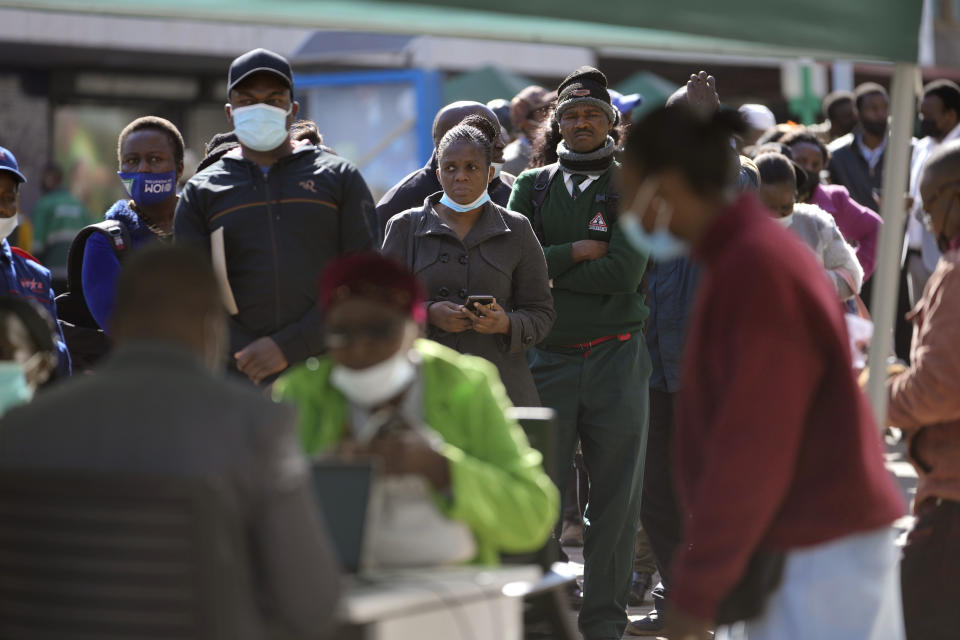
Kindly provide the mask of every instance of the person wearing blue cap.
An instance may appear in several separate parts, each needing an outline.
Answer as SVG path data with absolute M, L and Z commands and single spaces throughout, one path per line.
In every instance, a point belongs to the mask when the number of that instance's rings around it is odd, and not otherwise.
M 626 95 L 612 89 L 608 89 L 611 102 L 620 114 L 623 122 L 630 123 L 632 120 L 632 110 L 637 107 L 643 104 L 644 99 L 642 95 L 638 93 L 628 94 Z
M 7 238 L 19 224 L 19 188 L 26 180 L 13 153 L 6 148 L 0 147 L 0 283 L 1 291 L 10 295 L 31 299 L 41 304 L 55 323 L 57 315 L 50 271 L 41 265 L 32 255 L 21 249 L 10 245 Z M 58 361 L 57 373 L 58 377 L 70 376 L 70 359 L 62 334 L 58 329 L 57 343 Z

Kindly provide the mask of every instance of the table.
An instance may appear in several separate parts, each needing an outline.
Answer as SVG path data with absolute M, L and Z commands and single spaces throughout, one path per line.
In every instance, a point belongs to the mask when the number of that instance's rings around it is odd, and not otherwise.
M 540 567 L 523 565 L 494 567 L 450 567 L 373 573 L 368 576 L 350 576 L 345 579 L 345 590 L 338 612 L 341 627 L 336 636 L 340 640 L 519 640 L 523 638 L 523 596 L 542 575 Z

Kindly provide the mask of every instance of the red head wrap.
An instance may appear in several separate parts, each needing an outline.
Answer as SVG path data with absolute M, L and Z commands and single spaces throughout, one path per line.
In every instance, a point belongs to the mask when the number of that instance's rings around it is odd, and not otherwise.
M 392 259 L 373 253 L 358 253 L 339 258 L 330 264 L 323 272 L 320 283 L 320 302 L 323 310 L 328 311 L 338 303 L 350 298 L 364 298 L 380 302 L 421 323 L 426 321 L 424 304 L 425 296 L 422 286 L 406 266 Z

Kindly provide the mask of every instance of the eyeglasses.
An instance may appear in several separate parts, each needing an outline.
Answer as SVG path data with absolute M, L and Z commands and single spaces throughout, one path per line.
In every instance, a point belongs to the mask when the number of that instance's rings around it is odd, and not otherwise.
M 929 212 L 948 188 L 953 187 L 960 184 L 960 179 L 955 179 L 946 182 L 940 186 L 928 200 L 924 198 L 923 205 L 923 210 L 920 215 L 921 221 L 928 230 L 932 231 L 932 214 Z
M 394 339 L 402 331 L 403 323 L 391 322 L 339 328 L 329 328 L 323 338 L 328 349 L 340 349 L 345 348 L 361 340 L 373 342 L 382 342 Z

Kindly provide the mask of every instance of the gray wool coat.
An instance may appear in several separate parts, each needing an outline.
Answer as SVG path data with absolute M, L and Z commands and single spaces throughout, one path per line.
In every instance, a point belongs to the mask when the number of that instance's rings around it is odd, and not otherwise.
M 483 335 L 470 330 L 456 334 L 443 331 L 431 324 L 428 328 L 428 337 L 460 352 L 483 357 L 497 366 L 509 396 L 516 406 L 540 406 L 540 401 L 524 352 L 544 339 L 553 325 L 555 314 L 543 251 L 526 217 L 491 202 L 487 203 L 475 225 L 462 241 L 450 227 L 445 224 L 434 209 L 442 194 L 438 193 L 428 197 L 421 208 L 408 210 L 396 215 L 388 222 L 382 252 L 412 267 L 424 286 L 430 302 L 448 301 L 462 305 L 470 295 L 493 295 L 510 319 L 510 333 L 506 335 Z M 410 237 L 412 221 L 416 221 L 413 241 Z

